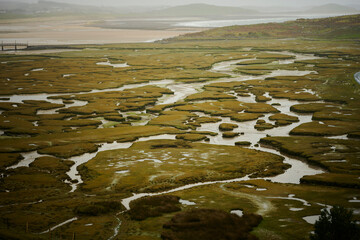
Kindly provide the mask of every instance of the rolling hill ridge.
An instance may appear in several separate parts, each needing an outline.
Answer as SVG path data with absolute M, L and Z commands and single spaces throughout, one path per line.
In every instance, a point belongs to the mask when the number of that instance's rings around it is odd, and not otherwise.
M 272 23 L 249 25 L 245 25 L 241 26 L 237 25 L 212 29 L 201 32 L 186 34 L 171 39 L 163 40 L 166 41 L 202 40 L 221 40 L 248 39 L 256 39 L 263 38 L 267 39 L 278 38 L 313 38 L 334 39 L 332 38 L 341 39 L 356 39 L 360 38 L 360 14 L 350 15 L 336 17 L 312 19 L 299 19 L 295 21 L 289 21 L 282 23 Z

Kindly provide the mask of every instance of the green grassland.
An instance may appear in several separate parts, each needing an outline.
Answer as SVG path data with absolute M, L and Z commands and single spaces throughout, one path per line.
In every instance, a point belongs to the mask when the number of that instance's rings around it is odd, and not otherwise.
M 227 147 L 223 146 L 209 146 L 206 144 L 185 144 L 178 141 L 160 140 L 137 143 L 130 148 L 123 150 L 103 152 L 83 166 L 88 169 L 97 169 L 88 176 L 82 188 L 86 191 L 112 191 L 124 193 L 139 192 L 154 192 L 171 189 L 176 187 L 201 181 L 211 181 L 225 179 L 239 178 L 251 173 L 255 173 L 259 176 L 265 176 L 275 174 L 281 172 L 288 167 L 282 163 L 282 157 L 248 149 L 244 149 L 232 146 Z M 130 172 L 120 174 L 116 172 L 127 170 Z M 110 168 L 107 166 L 116 164 L 116 167 Z M 161 163 L 159 159 L 165 159 Z M 167 147 L 168 143 L 172 147 Z
M 299 19 L 295 21 L 290 21 L 283 23 L 273 23 L 239 26 L 233 26 L 213 29 L 202 32 L 189 34 L 174 38 L 174 41 L 193 40 L 224 39 L 241 39 L 285 38 L 309 38 L 332 39 L 358 39 L 360 26 L 359 21 L 359 15 L 347 15 L 340 17 L 323 18 L 317 19 Z M 173 41 L 171 39 L 164 41 Z
M 159 240 L 164 230 L 162 226 L 186 211 L 198 208 L 223 210 L 228 213 L 233 210 L 261 215 L 263 220 L 251 233 L 261 239 L 307 239 L 314 227 L 302 218 L 318 214 L 327 205 L 340 205 L 355 210 L 355 218 L 359 220 L 360 133 L 360 86 L 352 76 L 359 71 L 360 57 L 358 15 L 320 20 L 300 20 L 288 23 L 221 28 L 155 43 L 72 46 L 76 51 L 34 55 L 0 55 L 0 98 L 8 98 L 13 94 L 29 94 L 46 93 L 57 94 L 46 101 L 0 102 L 0 129 L 3 133 L 0 137 L 0 238 L 9 239 L 96 239 Z M 218 134 L 219 127 L 212 131 L 196 131 L 204 123 L 218 123 L 225 136 L 231 136 L 243 131 L 237 124 L 252 123 L 257 130 L 290 126 L 290 136 L 282 137 L 274 135 L 261 139 L 261 143 L 326 170 L 323 174 L 302 177 L 301 184 L 283 184 L 257 179 L 240 182 L 211 184 L 168 193 L 174 196 L 138 200 L 131 203 L 132 211 L 125 211 L 120 201 L 137 193 L 156 193 L 193 183 L 244 177 L 269 177 L 284 172 L 289 167 L 281 156 L 243 147 L 250 144 L 242 140 L 234 146 L 210 145 L 203 142 Z M 130 148 L 103 151 L 77 168 L 83 181 L 74 192 L 70 192 L 70 177 L 66 174 L 74 164 L 69 158 L 86 153 L 95 153 L 102 143 L 131 142 L 143 137 L 155 136 L 164 134 L 172 135 L 177 140 L 154 140 L 134 143 Z M 157 104 L 162 98 L 173 96 L 174 92 L 162 84 L 155 83 L 168 78 L 176 83 L 205 84 L 198 92 L 171 104 Z M 208 71 L 217 63 L 230 60 L 246 60 L 236 65 L 233 72 L 224 73 Z M 304 76 L 285 76 L 261 78 L 263 74 L 276 70 L 314 71 Z M 9 168 L 24 159 L 20 153 L 33 151 L 46 155 L 37 158 L 27 167 Z M 311 60 L 297 60 L 291 64 L 278 64 L 294 58 L 282 51 L 314 55 L 322 58 Z M 269 100 L 297 100 L 291 107 L 292 114 L 281 113 L 279 104 L 270 104 Z M 231 75 L 239 72 L 247 76 L 252 73 L 262 74 L 249 80 L 238 81 Z M 310 115 L 313 121 L 292 127 L 302 114 Z M 96 64 L 108 61 L 112 63 L 128 63 L 127 67 L 118 68 Z M 153 85 L 142 85 L 129 89 L 115 90 L 127 84 L 149 83 Z M 74 217 L 78 218 L 49 232 L 38 234 Z M 249 103 L 237 100 L 252 95 L 257 102 Z M 220 125 L 221 118 L 229 118 L 235 122 Z M 196 205 L 180 204 L 179 199 L 191 201 Z M 149 216 L 140 216 L 136 211 L 149 211 Z M 82 100 L 83 106 L 67 106 Z M 227 82 L 212 82 L 226 77 Z M 55 112 L 37 113 L 47 110 L 59 110 Z M 89 92 L 94 89 L 107 91 L 102 92 Z M 249 31 L 256 33 L 256 37 L 250 36 Z

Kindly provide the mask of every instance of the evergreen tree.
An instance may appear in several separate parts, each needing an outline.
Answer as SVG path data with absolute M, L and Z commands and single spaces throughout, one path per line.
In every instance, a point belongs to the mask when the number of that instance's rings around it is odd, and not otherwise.
M 360 240 L 360 228 L 352 218 L 353 216 L 353 212 L 344 208 L 340 206 L 334 206 L 329 212 L 327 209 L 323 209 L 320 216 L 319 220 L 315 223 L 314 227 L 315 229 L 314 234 L 311 234 L 310 237 L 311 240 L 339 240 L 343 239 L 350 240 Z

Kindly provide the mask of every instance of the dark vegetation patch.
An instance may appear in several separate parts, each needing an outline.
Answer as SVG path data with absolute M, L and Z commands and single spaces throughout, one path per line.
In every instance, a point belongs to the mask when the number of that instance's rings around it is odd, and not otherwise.
M 40 157 L 35 159 L 35 161 L 30 164 L 30 167 L 33 167 L 42 170 L 46 170 L 53 174 L 62 174 L 67 177 L 68 176 L 63 173 L 67 172 L 74 163 L 73 161 L 59 159 L 54 157 Z
M 238 141 L 240 142 L 235 142 L 235 145 L 238 146 L 250 146 L 251 144 L 251 142 L 245 141 Z
M 261 216 L 253 214 L 246 214 L 242 217 L 220 210 L 210 209 L 195 209 L 188 211 L 179 213 L 173 217 L 170 221 L 164 224 L 164 230 L 161 236 L 163 240 L 197 240 L 201 239 L 216 240 L 236 240 L 240 239 L 247 240 L 254 240 L 259 239 L 250 233 L 254 227 L 258 226 L 262 220 Z
M 121 116 L 105 116 L 104 119 L 110 121 L 120 122 L 124 122 L 125 120 L 125 118 Z
M 161 115 L 153 119 L 149 122 L 149 125 L 168 126 L 174 127 L 181 130 L 185 130 L 190 128 L 190 126 L 186 125 L 186 121 L 187 123 L 192 117 L 196 117 L 197 116 L 192 113 L 183 111 L 164 111 Z
M 121 142 L 133 141 L 140 137 L 144 137 L 162 134 L 180 133 L 178 132 L 180 131 L 170 127 L 146 126 L 125 126 L 121 127 L 108 128 L 94 129 L 84 129 L 76 131 L 42 135 L 30 138 L 26 137 L 20 138 L 0 139 L 0 152 L 25 152 L 51 146 L 65 145 L 79 143 L 87 143 L 91 142 L 95 143 L 110 142 L 116 141 Z
M 319 112 L 330 107 L 331 107 L 332 110 L 336 109 L 337 111 L 339 107 L 339 104 L 336 104 L 332 103 L 333 104 L 326 103 L 306 103 L 304 104 L 300 104 L 292 105 L 290 108 L 291 111 L 299 113 L 312 113 Z
M 273 163 L 270 169 L 266 169 L 266 170 L 253 173 L 250 177 L 252 178 L 269 177 L 275 176 L 280 174 L 284 172 L 291 167 L 291 165 L 286 163 L 284 164 Z
M 203 135 L 203 134 L 187 133 L 185 134 L 178 135 L 177 134 L 176 139 L 181 139 L 187 141 L 192 141 L 192 142 L 205 140 L 208 139 L 207 136 Z
M 233 138 L 239 135 L 239 133 L 237 132 L 225 132 L 222 134 L 223 138 Z
M 52 167 L 49 165 L 56 165 L 51 163 L 47 166 L 39 168 L 35 165 L 30 167 L 22 167 L 8 170 L 9 175 L 7 177 L 3 178 L 0 184 L 1 189 L 6 189 L 12 192 L 22 191 L 27 190 L 47 190 L 48 194 L 53 194 L 53 192 L 64 191 L 68 190 L 69 186 L 64 181 L 69 178 L 64 172 L 69 169 L 69 166 L 64 163 L 59 162 L 57 167 Z
M 359 189 L 360 187 L 360 180 L 357 175 L 334 173 L 322 173 L 324 174 L 320 174 L 313 176 L 305 176 L 301 179 L 301 183 L 310 184 L 320 185 L 331 186 L 340 187 L 351 188 L 355 188 Z
M 311 176 L 306 176 L 301 179 L 301 182 L 305 183 L 345 187 L 360 188 L 360 180 L 358 176 L 360 172 L 358 154 L 359 156 L 360 149 L 358 141 L 356 140 L 330 139 L 318 137 L 268 137 L 260 140 L 260 142 L 280 149 L 282 152 L 304 158 L 311 163 L 324 168 L 330 172 Z
M 250 121 L 255 120 L 264 115 L 260 114 L 254 113 L 238 113 L 236 114 L 231 114 L 230 116 L 231 120 L 239 122 Z
M 195 120 L 197 124 L 210 123 L 215 123 L 221 121 L 221 119 L 220 118 L 206 117 L 200 117 Z
M 258 76 L 265 75 L 271 73 L 271 71 L 269 70 L 247 70 L 238 69 L 234 70 L 234 72 L 246 75 Z
M 360 227 L 354 219 L 353 215 L 353 211 L 340 206 L 335 206 L 329 211 L 326 209 L 322 210 L 319 220 L 315 222 L 314 228 L 315 232 L 310 234 L 310 240 L 320 240 L 324 239 L 331 240 L 343 239 L 354 240 L 360 239 Z
M 274 59 L 257 59 L 255 60 L 251 60 L 243 61 L 239 63 L 235 64 L 238 65 L 247 65 L 262 64 L 267 64 L 272 62 L 276 60 Z
M 150 149 L 172 148 L 191 148 L 193 147 L 186 142 L 184 141 L 173 141 L 172 143 L 164 144 L 155 144 L 151 145 Z
M 83 191 L 89 191 L 101 193 L 109 193 L 109 190 L 119 193 L 148 192 L 159 192 L 193 183 L 237 178 L 257 172 L 267 171 L 273 168 L 282 169 L 274 163 L 284 164 L 283 158 L 277 155 L 235 146 L 223 146 L 201 143 L 186 143 L 192 148 L 180 146 L 178 140 L 150 140 L 152 141 L 137 142 L 127 149 L 120 149 L 101 152 L 97 156 L 86 163 L 78 167 L 84 181 L 81 187 Z M 110 168 L 109 165 L 121 164 L 121 168 Z M 125 174 L 116 172 L 122 170 L 128 170 Z M 82 172 L 82 167 L 86 167 L 87 171 Z
M 280 114 L 275 114 L 269 117 L 269 119 L 275 121 L 279 120 L 283 120 L 291 122 L 299 122 L 299 121 L 298 117 L 285 114 L 282 114 L 278 113 Z
M 235 97 L 231 95 L 226 94 L 214 91 L 206 91 L 198 93 L 188 96 L 186 99 L 186 101 L 190 101 L 205 100 L 212 100 L 229 99 L 235 99 Z
M 263 131 L 265 130 L 274 128 L 275 126 L 270 123 L 268 123 L 264 120 L 260 119 L 262 120 L 259 120 L 257 121 L 255 126 L 253 127 L 259 131 Z
M 238 128 L 238 125 L 237 124 L 227 123 L 223 123 L 219 125 L 219 130 L 222 131 L 231 131 L 236 128 Z
M 321 122 L 320 121 L 316 121 L 305 123 L 304 123 L 293 129 L 290 132 L 291 135 L 314 136 L 332 136 L 349 134 L 353 132 L 356 132 L 360 130 L 360 127 L 356 122 L 352 121 L 339 121 L 329 120 L 325 120 Z
M 271 98 L 265 96 L 259 95 L 257 95 L 255 99 L 256 102 L 266 102 L 271 100 Z
M 355 138 L 360 139 L 360 132 L 352 132 L 354 133 L 350 133 L 348 136 L 348 137 L 353 138 Z
M 21 160 L 22 159 L 23 159 L 22 155 L 17 153 L 0 153 L 0 169 L 8 167 L 15 164 Z
M 146 219 L 150 217 L 156 217 L 166 213 L 176 212 L 181 210 L 179 206 L 179 197 L 170 195 L 161 195 L 159 196 L 145 197 L 133 201 L 129 204 L 131 209 L 129 212 L 131 219 L 140 221 Z
M 60 146 L 56 146 L 47 148 L 44 148 L 37 151 L 41 154 L 48 154 L 53 155 L 60 158 L 68 158 L 74 156 L 81 155 L 85 153 L 89 153 L 96 152 L 98 148 L 98 145 L 91 143 L 76 143 L 72 144 Z
M 97 216 L 117 211 L 121 209 L 122 209 L 122 205 L 120 202 L 114 201 L 100 201 L 98 202 L 93 202 L 82 206 L 78 206 L 74 209 L 74 213 L 78 215 L 87 216 Z

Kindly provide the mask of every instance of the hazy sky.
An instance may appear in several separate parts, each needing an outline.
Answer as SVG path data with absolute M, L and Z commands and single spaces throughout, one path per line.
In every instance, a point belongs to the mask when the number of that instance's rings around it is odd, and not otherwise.
M 320 5 L 328 3 L 336 3 L 344 5 L 347 4 L 360 4 L 358 0 L 130 0 L 91 0 L 48 0 L 51 1 L 71 3 L 75 3 L 87 5 L 120 6 L 129 6 L 140 5 L 144 6 L 161 5 L 169 6 L 172 5 L 181 5 L 193 3 L 205 3 L 217 5 L 230 6 L 253 6 L 257 5 L 266 6 L 276 5 L 293 7 L 300 6 L 309 6 Z M 37 0 L 16 0 L 14 1 L 29 2 L 37 2 Z M 13 1 L 15 0 L 0 0 L 1 1 Z

